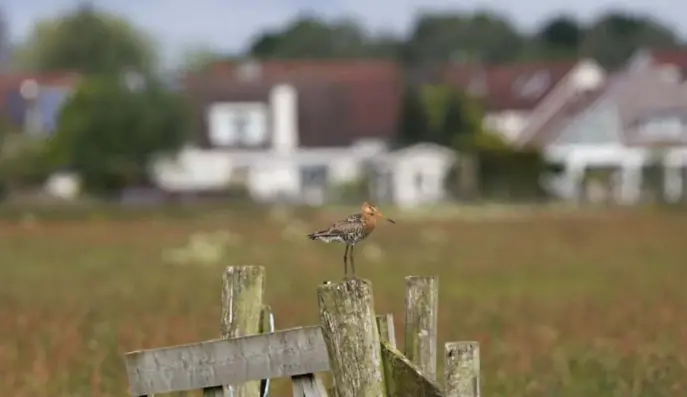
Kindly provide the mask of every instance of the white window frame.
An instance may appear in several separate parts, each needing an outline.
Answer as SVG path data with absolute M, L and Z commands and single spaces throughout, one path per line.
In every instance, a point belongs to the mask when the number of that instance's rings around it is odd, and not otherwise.
M 208 132 L 210 143 L 214 146 L 233 146 L 238 145 L 250 147 L 264 145 L 268 140 L 268 105 L 258 102 L 223 102 L 210 105 L 206 115 L 207 119 Z M 257 130 L 257 139 L 250 139 L 246 136 L 239 136 L 231 126 L 232 125 L 235 115 L 240 112 L 248 114 L 249 123 L 254 123 L 248 127 Z

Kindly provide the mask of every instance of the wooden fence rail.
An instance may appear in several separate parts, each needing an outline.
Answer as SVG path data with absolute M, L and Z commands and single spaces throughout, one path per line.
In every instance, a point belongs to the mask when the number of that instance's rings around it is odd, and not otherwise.
M 321 324 L 267 332 L 270 310 L 263 302 L 265 270 L 258 266 L 236 266 L 227 268 L 223 278 L 221 328 L 220 338 L 191 344 L 129 352 L 125 356 L 130 395 L 135 396 L 150 396 L 161 393 L 203 389 L 203 396 L 225 396 L 229 387 L 234 397 L 258 397 L 266 379 L 291 377 L 294 397 L 327 397 L 328 393 L 317 373 L 330 372 L 334 384 L 328 395 L 339 397 L 413 397 L 422 396 L 479 397 L 479 345 L 475 342 L 451 342 L 445 344 L 444 365 L 444 388 L 436 383 L 436 345 L 438 282 L 434 277 L 406 277 L 406 318 L 404 330 L 405 356 L 397 348 L 392 314 L 375 315 L 372 286 L 367 280 L 349 279 L 338 282 L 328 282 L 318 287 L 318 298 Z

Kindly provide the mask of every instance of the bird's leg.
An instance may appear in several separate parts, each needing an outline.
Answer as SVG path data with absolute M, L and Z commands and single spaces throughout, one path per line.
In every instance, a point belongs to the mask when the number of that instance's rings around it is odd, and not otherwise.
M 353 278 L 355 278 L 355 274 L 354 257 L 353 253 L 354 249 L 354 245 L 351 246 L 351 247 L 349 256 L 352 270 L 352 274 Z
M 348 274 L 348 265 L 347 260 L 348 262 L 348 257 L 349 245 L 346 245 L 344 256 L 343 258 L 344 262 L 344 277 L 347 278 Z

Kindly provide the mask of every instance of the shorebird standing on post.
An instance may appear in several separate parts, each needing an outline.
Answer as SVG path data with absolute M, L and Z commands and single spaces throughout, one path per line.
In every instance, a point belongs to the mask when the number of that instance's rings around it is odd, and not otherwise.
M 357 243 L 363 240 L 373 232 L 376 226 L 376 222 L 378 218 L 383 218 L 392 223 L 395 224 L 393 220 L 384 216 L 374 205 L 367 202 L 364 202 L 359 213 L 354 214 L 333 224 L 329 227 L 307 235 L 312 240 L 317 240 L 329 243 L 333 242 L 345 244 L 344 262 L 345 276 L 348 277 L 348 263 L 350 258 L 353 279 L 355 277 L 355 268 L 353 255 L 354 247 Z

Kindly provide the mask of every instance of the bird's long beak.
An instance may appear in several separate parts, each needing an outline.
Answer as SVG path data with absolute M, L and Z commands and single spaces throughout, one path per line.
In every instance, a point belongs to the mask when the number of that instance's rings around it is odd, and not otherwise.
M 396 222 L 390 218 L 389 218 L 385 216 L 380 212 L 377 212 L 378 215 L 382 218 L 383 218 L 393 224 L 396 224 Z

